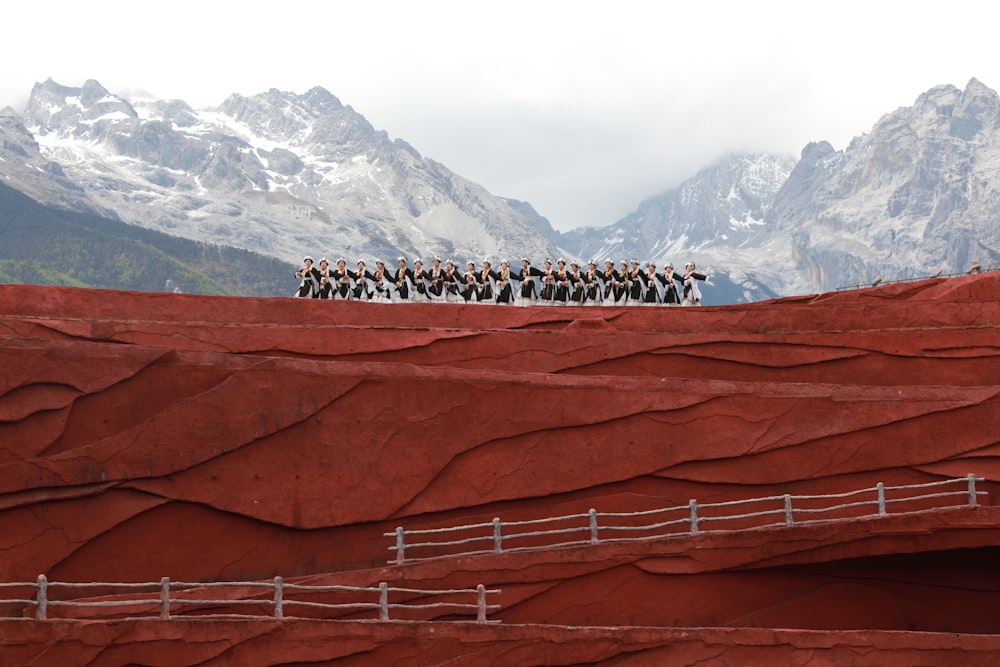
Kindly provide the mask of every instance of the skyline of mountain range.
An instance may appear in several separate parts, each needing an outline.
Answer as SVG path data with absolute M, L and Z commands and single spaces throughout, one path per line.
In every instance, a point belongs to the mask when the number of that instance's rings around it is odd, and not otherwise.
M 346 258 L 442 257 L 473 261 L 564 256 L 576 259 L 694 260 L 715 276 L 721 303 L 823 291 L 880 276 L 896 279 L 963 270 L 973 259 L 989 266 L 1000 259 L 1000 233 L 989 222 L 1000 205 L 1000 182 L 992 165 L 1000 163 L 1000 106 L 996 93 L 973 78 L 964 90 L 948 85 L 932 87 L 913 104 L 888 114 L 841 152 L 821 140 L 807 145 L 800 156 L 731 153 L 678 186 L 640 202 L 633 213 L 606 226 L 557 231 L 529 203 L 495 196 L 427 157 L 401 139 L 392 140 L 326 90 L 314 88 L 302 96 L 274 90 L 250 97 L 232 95 L 216 109 L 196 110 L 179 100 L 124 99 L 90 80 L 77 89 L 50 80 L 35 85 L 23 115 L 9 108 L 0 111 L 0 175 L 8 185 L 46 204 L 95 214 L 201 242 L 237 247 L 296 262 L 304 252 Z

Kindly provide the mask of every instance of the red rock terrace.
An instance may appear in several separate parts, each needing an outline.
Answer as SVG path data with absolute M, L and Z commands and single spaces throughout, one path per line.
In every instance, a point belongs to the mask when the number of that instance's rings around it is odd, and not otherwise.
M 736 306 L 689 308 L 513 308 L 434 304 L 381 305 L 274 298 L 231 298 L 25 286 L 0 287 L 0 664 L 432 664 L 467 665 L 828 664 L 997 664 L 1000 637 L 1000 315 L 1000 274 L 988 273 Z

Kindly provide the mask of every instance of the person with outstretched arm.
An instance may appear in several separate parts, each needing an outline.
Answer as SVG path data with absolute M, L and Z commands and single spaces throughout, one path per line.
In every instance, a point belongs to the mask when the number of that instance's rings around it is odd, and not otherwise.
M 685 273 L 682 279 L 683 288 L 682 301 L 682 306 L 696 306 L 701 305 L 701 301 L 702 295 L 697 281 L 706 281 L 709 276 L 695 271 L 695 262 L 688 262 L 685 266 Z

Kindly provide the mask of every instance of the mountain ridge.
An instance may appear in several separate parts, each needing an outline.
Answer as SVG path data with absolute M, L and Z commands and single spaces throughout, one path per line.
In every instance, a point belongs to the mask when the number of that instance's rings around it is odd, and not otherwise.
M 369 259 L 373 256 L 457 255 L 477 259 L 517 253 L 555 254 L 549 223 L 536 214 L 528 221 L 526 213 L 429 159 L 401 139 L 393 140 L 323 88 L 315 87 L 302 95 L 272 90 L 250 97 L 231 95 L 217 108 L 199 111 L 178 100 L 121 99 L 92 80 L 75 89 L 49 80 L 34 87 L 24 118 L 24 129 L 38 141 L 37 160 L 60 163 L 73 181 L 84 183 L 91 199 L 81 204 L 126 221 L 191 239 L 237 246 L 296 261 L 304 252 Z
M 91 79 L 78 89 L 48 80 L 35 86 L 23 117 L 9 109 L 0 112 L 0 176 L 39 201 L 136 224 L 186 238 L 236 246 L 297 262 L 305 252 L 356 259 L 429 256 L 471 261 L 556 257 L 620 261 L 624 259 L 692 261 L 714 277 L 706 302 L 727 303 L 826 291 L 845 285 L 922 277 L 938 271 L 961 272 L 975 260 L 988 267 L 1000 263 L 1000 233 L 988 223 L 1000 210 L 1000 105 L 997 93 L 975 78 L 963 90 L 951 85 L 932 86 L 911 105 L 886 114 L 841 151 L 821 139 L 807 144 L 799 156 L 731 152 L 678 186 L 642 201 L 634 212 L 607 226 L 559 232 L 527 202 L 495 196 L 422 154 L 403 139 L 393 139 L 321 86 L 300 95 L 272 89 L 254 96 L 230 95 L 215 109 L 194 110 L 183 101 L 138 96 L 126 101 Z

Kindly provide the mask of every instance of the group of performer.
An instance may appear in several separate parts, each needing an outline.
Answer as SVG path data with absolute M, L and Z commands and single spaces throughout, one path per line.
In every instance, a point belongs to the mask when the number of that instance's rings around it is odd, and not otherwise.
M 369 269 L 364 261 L 357 261 L 356 270 L 348 269 L 344 259 L 338 259 L 334 267 L 323 257 L 316 266 L 311 256 L 305 256 L 302 268 L 294 274 L 301 281 L 295 297 L 367 301 L 389 303 L 414 302 L 442 302 L 511 305 L 584 305 L 701 305 L 699 282 L 709 277 L 696 271 L 694 262 L 687 263 L 683 274 L 676 272 L 669 262 L 660 273 L 653 262 L 648 262 L 642 271 L 639 260 L 621 261 L 617 269 L 611 259 L 607 260 L 602 271 L 592 259 L 585 268 L 574 262 L 544 260 L 544 268 L 537 268 L 526 258 L 522 258 L 520 271 L 513 271 L 507 261 L 502 261 L 498 270 L 485 260 L 480 268 L 470 261 L 465 272 L 460 272 L 452 261 L 443 262 L 435 257 L 427 269 L 419 258 L 410 266 L 404 256 L 397 259 L 398 268 L 388 269 L 382 260 L 376 260 L 374 269 Z

